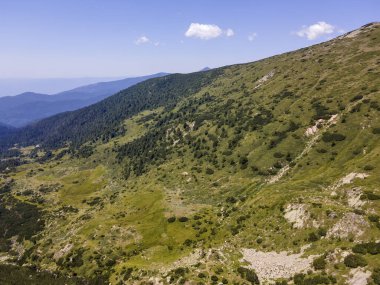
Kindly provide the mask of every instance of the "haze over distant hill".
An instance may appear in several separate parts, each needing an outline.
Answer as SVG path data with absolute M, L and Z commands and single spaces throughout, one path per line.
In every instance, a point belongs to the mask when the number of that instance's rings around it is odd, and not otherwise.
M 27 92 L 32 91 L 36 93 L 49 94 L 54 94 L 58 93 L 75 88 L 79 86 L 83 86 L 100 82 L 105 82 L 123 79 L 124 77 L 82 77 L 77 78 L 0 78 L 0 98 L 7 96 L 13 96 Z
M 167 73 L 156 73 L 158 74 L 123 79 L 114 81 L 105 82 L 101 82 L 80 87 L 53 95 L 42 94 L 31 92 L 22 93 L 21 95 L 0 97 L 0 122 L 16 127 L 20 127 L 43 118 L 62 112 L 74 110 L 90 105 L 133 85 L 148 79 L 167 75 Z

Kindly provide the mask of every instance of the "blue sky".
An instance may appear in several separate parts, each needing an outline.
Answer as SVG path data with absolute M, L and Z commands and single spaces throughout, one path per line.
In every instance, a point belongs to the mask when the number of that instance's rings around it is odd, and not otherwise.
M 103 77 L 122 77 L 147 74 L 163 71 L 168 72 L 189 72 L 198 70 L 206 66 L 214 67 L 236 63 L 248 62 L 317 43 L 359 27 L 369 22 L 380 20 L 380 0 L 355 0 L 285 1 L 201 0 L 186 1 L 182 0 L 138 0 L 134 1 L 120 0 L 0 0 L 0 78 L 48 78 Z M 192 30 L 188 31 L 193 22 Z

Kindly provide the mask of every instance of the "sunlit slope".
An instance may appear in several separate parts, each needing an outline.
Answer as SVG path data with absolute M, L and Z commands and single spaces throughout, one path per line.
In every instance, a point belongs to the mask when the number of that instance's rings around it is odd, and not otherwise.
M 3 168 L 0 192 L 7 217 L 21 217 L 20 225 L 12 234 L 2 233 L 1 260 L 23 264 L 32 264 L 42 269 L 57 271 L 66 276 L 74 274 L 86 278 L 102 278 L 116 284 L 137 284 L 145 282 L 161 282 L 165 284 L 210 284 L 227 283 L 288 282 L 292 277 L 295 284 L 341 284 L 356 274 L 363 274 L 370 280 L 376 280 L 379 261 L 380 167 L 380 25 L 372 24 L 328 42 L 255 62 L 187 75 L 172 75 L 142 83 L 102 102 L 79 111 L 50 118 L 12 137 L 12 141 L 33 147 L 19 147 L 19 158 L 8 158 L 3 164 L 17 161 L 20 166 Z M 44 223 L 37 223 L 28 216 L 30 212 Z M 23 232 L 25 225 L 29 226 L 31 233 Z M 50 134 L 47 126 L 54 126 Z

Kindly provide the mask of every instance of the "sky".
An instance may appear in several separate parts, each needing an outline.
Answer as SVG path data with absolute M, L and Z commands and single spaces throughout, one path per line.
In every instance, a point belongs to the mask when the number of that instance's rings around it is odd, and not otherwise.
M 308 1 L 295 0 L 289 1 L 277 0 L 193 0 L 189 1 L 177 0 L 134 0 L 0 0 L 0 79 L 71 78 L 100 78 L 125 77 L 150 74 L 158 72 L 190 72 L 199 70 L 207 66 L 211 68 L 226 65 L 253 61 L 273 55 L 315 44 L 329 39 L 373 21 L 380 21 L 380 0 L 330 0 Z

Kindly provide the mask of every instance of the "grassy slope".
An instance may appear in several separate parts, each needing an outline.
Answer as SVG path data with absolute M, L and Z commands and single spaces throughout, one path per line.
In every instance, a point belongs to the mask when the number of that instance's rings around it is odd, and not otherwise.
M 30 201 L 46 212 L 46 229 L 37 236 L 35 245 L 25 241 L 24 246 L 31 249 L 27 254 L 26 260 L 43 268 L 91 277 L 97 274 L 110 275 L 111 281 L 120 281 L 126 274 L 126 268 L 134 268 L 133 279 L 145 279 L 142 271 L 148 271 L 148 276 L 157 276 L 187 262 L 172 265 L 175 261 L 197 249 L 218 249 L 229 258 L 227 263 L 211 258 L 184 274 L 188 280 L 203 280 L 197 276 L 199 272 L 222 276 L 230 280 L 241 280 L 235 270 L 239 263 L 241 247 L 256 248 L 264 251 L 279 250 L 299 251 L 302 245 L 309 244 L 308 234 L 322 228 L 329 229 L 346 213 L 354 211 L 347 203 L 344 190 L 360 186 L 362 191 L 372 191 L 379 194 L 380 160 L 380 135 L 373 133 L 374 128 L 380 128 L 379 94 L 380 27 L 366 30 L 355 37 L 334 40 L 311 47 L 248 64 L 230 66 L 222 69 L 222 75 L 190 97 L 182 99 L 170 113 L 183 115 L 166 120 L 162 128 L 167 130 L 170 152 L 163 162 L 146 162 L 145 174 L 123 179 L 122 174 L 124 166 L 132 163 L 127 156 L 120 165 L 115 159 L 117 147 L 126 144 L 155 130 L 158 117 L 170 116 L 161 108 L 142 112 L 125 121 L 126 136 L 113 138 L 108 144 L 94 143 L 96 150 L 89 158 L 71 158 L 67 156 L 41 164 L 34 162 L 22 166 L 9 176 L 16 180 L 11 193 L 22 201 Z M 338 247 L 351 247 L 356 240 L 376 240 L 380 232 L 375 223 L 369 223 L 363 236 L 338 239 L 324 238 L 314 242 L 305 254 L 321 254 Z M 283 210 L 290 203 L 308 204 L 311 222 L 318 221 L 320 226 L 296 230 L 284 219 Z M 318 114 L 329 118 L 334 114 L 338 115 L 336 123 L 322 128 L 313 142 L 304 135 L 305 130 L 315 124 L 318 105 L 328 108 Z M 369 177 L 337 189 L 337 196 L 332 196 L 329 187 L 350 172 L 367 173 Z M 367 221 L 369 215 L 380 214 L 379 200 L 366 202 L 360 213 Z M 348 270 L 341 262 L 334 266 L 328 264 L 328 271 L 336 275 L 340 283 Z M 325 143 L 322 138 L 324 132 L 344 134 L 345 140 Z M 288 164 L 291 169 L 274 184 L 267 181 Z M 380 265 L 378 257 L 366 255 L 370 270 Z M 199 120 L 194 130 L 185 135 L 184 123 Z M 261 120 L 250 121 L 259 114 L 271 114 L 271 118 L 263 124 Z M 257 88 L 260 79 L 273 71 L 275 75 Z M 336 212 L 337 219 L 329 219 L 325 213 Z M 53 191 L 41 191 L 41 185 L 49 186 Z M 167 217 L 177 216 L 176 222 L 168 223 Z M 237 197 L 233 204 L 225 201 L 228 197 Z M 177 218 L 187 216 L 190 221 L 180 222 Z M 212 96 L 211 100 L 202 100 L 207 92 Z M 228 143 L 238 137 L 235 148 Z M 77 256 L 84 264 L 71 262 Z M 206 174 L 207 167 L 214 171 L 213 175 Z M 195 114 L 187 111 L 188 107 L 196 109 Z M 168 274 L 177 279 L 178 273 Z M 357 94 L 364 97 L 353 100 Z M 200 157 L 196 155 L 197 151 L 204 154 Z M 245 156 L 248 162 L 240 163 Z M 173 129 L 181 130 L 179 136 Z M 295 126 L 289 128 L 291 120 Z M 257 244 L 258 236 L 263 240 Z M 218 143 L 213 147 L 215 137 Z

